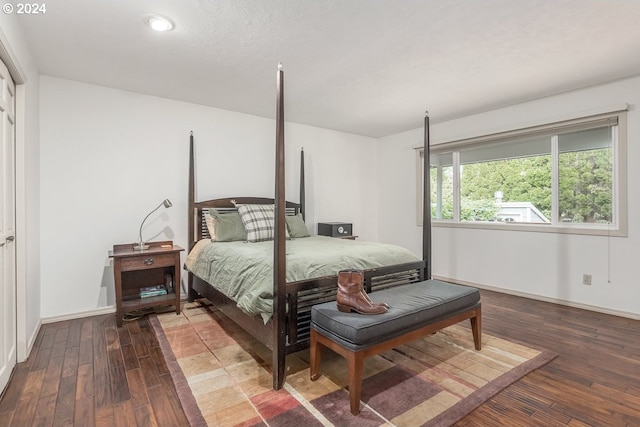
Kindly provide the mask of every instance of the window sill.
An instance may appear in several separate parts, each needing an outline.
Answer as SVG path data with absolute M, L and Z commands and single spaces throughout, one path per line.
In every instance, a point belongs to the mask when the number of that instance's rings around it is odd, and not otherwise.
M 529 224 L 513 222 L 456 222 L 444 220 L 432 220 L 432 227 L 443 228 L 459 228 L 489 230 L 529 232 L 537 232 L 561 234 L 591 235 L 598 236 L 628 237 L 626 230 L 610 227 L 604 225 L 600 226 L 596 225 L 588 228 L 580 226 L 576 224 L 572 225 L 555 226 L 547 224 Z

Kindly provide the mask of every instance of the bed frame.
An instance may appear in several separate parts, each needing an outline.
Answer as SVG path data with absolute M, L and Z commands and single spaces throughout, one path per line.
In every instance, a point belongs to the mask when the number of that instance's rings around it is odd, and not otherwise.
M 188 272 L 188 293 L 189 301 L 202 297 L 206 298 L 223 313 L 272 351 L 272 365 L 273 389 L 281 389 L 285 378 L 285 359 L 286 355 L 309 347 L 311 309 L 313 305 L 335 300 L 337 291 L 337 275 L 296 282 L 286 283 L 285 230 L 285 215 L 304 214 L 304 152 L 301 152 L 300 193 L 300 203 L 286 201 L 284 187 L 284 79 L 282 67 L 278 66 L 277 78 L 276 147 L 276 169 L 275 198 L 241 197 L 226 198 L 195 202 L 194 139 L 191 133 L 190 140 L 189 178 L 188 247 L 190 251 L 198 240 L 209 237 L 203 214 L 210 208 L 230 211 L 235 209 L 233 201 L 239 204 L 275 204 L 274 275 L 274 294 L 273 313 L 271 319 L 265 324 L 260 316 L 250 316 L 241 311 L 234 302 L 209 284 Z M 430 232 L 425 231 L 423 237 L 423 260 L 415 262 L 368 270 L 364 272 L 365 287 L 368 292 L 420 281 L 430 278 L 430 262 L 427 242 L 430 246 Z M 425 118 L 425 147 L 428 147 L 428 114 Z M 425 215 L 424 229 L 430 228 L 430 215 Z M 428 175 L 425 179 L 425 199 L 428 203 L 428 182 Z M 428 150 L 425 148 L 425 165 L 429 165 Z

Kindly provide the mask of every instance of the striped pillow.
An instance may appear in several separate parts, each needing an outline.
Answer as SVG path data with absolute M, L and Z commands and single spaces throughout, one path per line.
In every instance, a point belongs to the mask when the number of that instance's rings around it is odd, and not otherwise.
M 250 242 L 257 242 L 273 240 L 275 236 L 275 210 L 274 205 L 246 204 L 237 206 L 238 212 L 242 220 L 244 226 L 247 232 L 247 240 Z M 288 233 L 285 228 L 286 238 L 289 238 Z

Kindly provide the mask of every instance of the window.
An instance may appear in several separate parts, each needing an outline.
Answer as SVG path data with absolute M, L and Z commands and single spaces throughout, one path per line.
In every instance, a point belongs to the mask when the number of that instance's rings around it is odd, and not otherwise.
M 453 157 L 452 153 L 445 153 L 431 156 L 430 186 L 431 190 L 432 210 L 431 212 L 432 218 L 443 219 L 453 219 L 453 203 L 454 197 L 453 188 Z
M 598 223 L 611 224 L 613 220 L 613 144 L 615 129 L 614 126 L 558 135 L 558 219 L 563 222 L 576 223 Z
M 431 217 L 435 226 L 460 226 L 503 229 L 507 225 L 515 229 L 594 234 L 626 235 L 626 145 L 625 136 L 626 113 L 622 111 L 613 113 L 529 128 L 432 146 L 430 156 L 430 179 Z M 418 154 L 420 177 L 423 172 L 423 149 Z M 421 196 L 418 211 L 421 224 L 423 202 Z

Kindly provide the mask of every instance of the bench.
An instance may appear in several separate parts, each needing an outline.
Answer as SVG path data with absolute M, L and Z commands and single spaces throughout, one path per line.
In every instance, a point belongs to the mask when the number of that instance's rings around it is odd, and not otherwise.
M 351 413 L 356 416 L 359 412 L 364 359 L 373 356 L 470 318 L 475 349 L 481 350 L 481 307 L 479 291 L 474 288 L 446 283 L 436 280 L 428 280 L 375 292 L 369 295 L 374 301 L 385 302 L 390 306 L 387 313 L 376 315 L 363 315 L 355 313 L 346 313 L 338 311 L 335 301 L 313 306 L 311 311 L 310 352 L 310 374 L 312 382 L 318 379 L 322 347 L 329 348 L 345 358 L 348 364 L 348 379 Z

